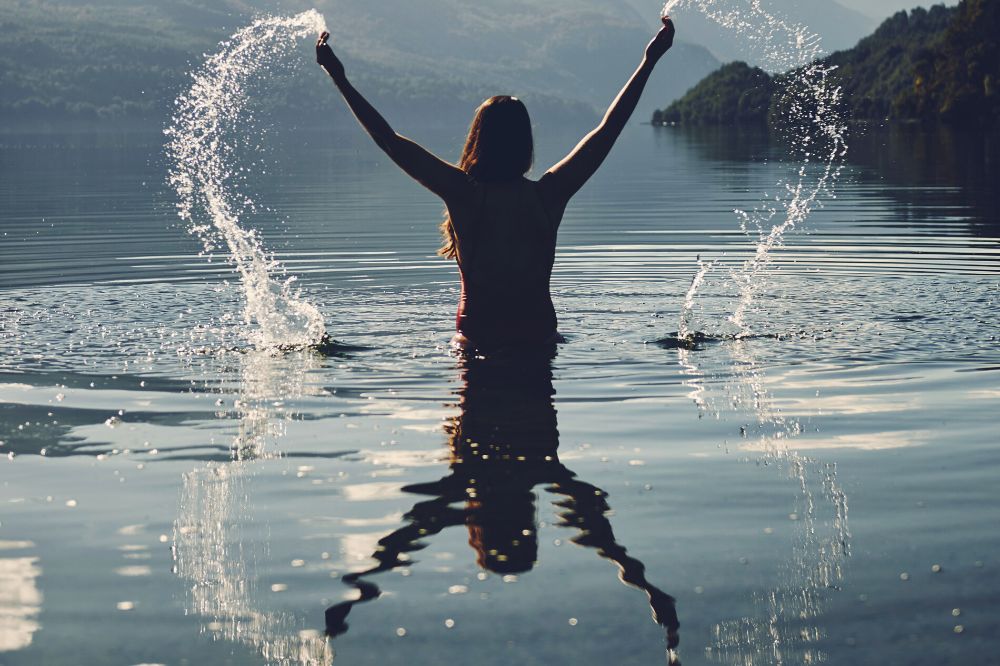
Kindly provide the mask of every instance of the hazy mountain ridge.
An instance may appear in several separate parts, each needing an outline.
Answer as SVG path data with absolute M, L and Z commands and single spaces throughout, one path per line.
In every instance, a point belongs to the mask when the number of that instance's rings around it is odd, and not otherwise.
M 778 17 L 803 26 L 820 36 L 826 53 L 851 47 L 878 25 L 878 21 L 835 0 L 761 0 L 762 9 Z M 723 62 L 738 60 L 746 61 L 753 65 L 763 65 L 756 57 L 753 44 L 706 18 L 695 8 L 682 3 L 673 12 L 679 33 L 692 43 L 704 45 L 718 59 Z M 664 3 L 659 0 L 626 0 L 637 12 L 648 20 L 655 17 Z M 750 4 L 750 0 L 719 0 L 720 8 L 745 8 Z
M 542 7 L 520 0 L 504 0 L 480 7 L 452 0 L 430 0 L 420 3 L 385 0 L 374 7 L 361 0 L 320 0 L 316 3 L 215 0 L 202 5 L 184 0 L 145 1 L 99 0 L 100 4 L 77 1 L 2 0 L 0 18 L 0 120 L 5 124 L 57 124 L 65 120 L 162 122 L 168 117 L 174 97 L 187 86 L 187 74 L 217 43 L 261 11 L 287 15 L 314 6 L 325 15 L 335 44 L 356 84 L 392 117 L 423 124 L 466 123 L 474 106 L 489 94 L 508 93 L 522 95 L 536 114 L 592 119 L 607 104 L 637 64 L 653 31 L 623 0 L 552 0 Z M 318 122 L 331 112 L 345 113 L 311 61 L 311 48 L 303 43 L 303 62 L 282 78 L 268 81 L 261 103 L 302 125 Z M 655 103 L 680 94 L 719 64 L 701 47 L 678 43 L 652 84 L 658 91 L 640 112 L 646 118 Z

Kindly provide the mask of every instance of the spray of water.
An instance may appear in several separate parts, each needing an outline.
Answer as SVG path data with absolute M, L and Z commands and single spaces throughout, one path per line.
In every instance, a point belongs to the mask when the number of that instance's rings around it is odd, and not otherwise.
M 663 7 L 663 16 L 678 6 L 694 8 L 710 20 L 745 38 L 745 43 L 769 71 L 788 73 L 781 76 L 778 103 L 780 116 L 777 128 L 798 165 L 791 177 L 778 184 L 784 194 L 752 211 L 734 210 L 745 233 L 757 232 L 755 251 L 732 276 L 739 289 L 739 298 L 729 319 L 738 329 L 740 338 L 752 334 L 746 315 L 763 284 L 763 274 L 772 261 L 774 251 L 782 246 L 786 233 L 803 223 L 825 195 L 834 198 L 833 188 L 846 153 L 846 126 L 839 111 L 842 91 L 829 80 L 833 68 L 817 61 L 822 52 L 820 38 L 803 26 L 790 23 L 765 11 L 758 0 L 747 0 L 738 3 L 724 0 L 669 0 Z M 699 271 L 686 297 L 685 307 L 681 314 L 681 329 L 685 329 L 698 288 L 704 280 L 705 265 L 699 264 Z
M 263 17 L 237 32 L 193 74 L 191 88 L 177 99 L 172 125 L 164 132 L 168 138 L 165 150 L 172 161 L 169 179 L 178 196 L 178 215 L 203 242 L 207 253 L 224 247 L 241 279 L 245 297 L 245 317 L 250 342 L 259 348 L 303 347 L 318 344 L 325 334 L 324 320 L 317 308 L 305 300 L 294 287 L 294 278 L 284 278 L 282 266 L 267 252 L 255 230 L 242 228 L 239 216 L 254 205 L 252 199 L 236 186 L 239 170 L 235 167 L 238 131 L 247 121 L 248 84 L 295 50 L 301 38 L 323 32 L 326 23 L 317 11 L 310 10 L 289 18 Z
M 699 255 L 697 260 L 698 264 L 698 270 L 693 278 L 685 297 L 680 316 L 678 332 L 678 339 L 681 341 L 693 342 L 693 332 L 690 328 L 690 321 L 694 307 L 696 296 L 699 288 L 716 264 L 715 260 L 708 262 L 703 261 Z
M 816 643 L 823 637 L 821 618 L 827 590 L 836 587 L 842 576 L 841 564 L 850 552 L 846 494 L 839 488 L 835 465 L 814 461 L 795 450 L 790 441 L 803 432 L 799 423 L 781 413 L 767 389 L 765 377 L 752 352 L 747 313 L 762 285 L 763 274 L 787 232 L 803 223 L 824 194 L 830 196 L 846 151 L 845 126 L 837 110 L 842 92 L 829 81 L 830 68 L 817 62 L 820 53 L 819 38 L 800 26 L 790 24 L 764 11 L 758 0 L 720 0 L 670 0 L 664 5 L 663 16 L 679 5 L 694 7 L 709 19 L 743 37 L 768 70 L 782 72 L 779 106 L 782 115 L 779 129 L 798 164 L 792 176 L 778 185 L 784 194 L 775 199 L 767 198 L 753 211 L 735 211 L 744 234 L 757 233 L 755 252 L 731 275 L 740 292 L 730 320 L 740 331 L 726 346 L 730 358 L 722 375 L 730 378 L 717 400 L 707 391 L 706 372 L 695 363 L 690 349 L 682 342 L 696 339 L 690 325 L 697 294 L 716 263 L 698 260 L 698 269 L 686 294 L 678 328 L 678 359 L 700 414 L 720 415 L 714 404 L 752 415 L 752 421 L 740 429 L 747 441 L 742 448 L 760 453 L 763 465 L 782 467 L 798 485 L 796 515 L 799 537 L 781 584 L 764 592 L 756 599 L 761 614 L 721 621 L 715 627 L 713 644 L 706 653 L 718 662 L 746 666 L 767 663 L 816 663 L 826 659 Z
M 681 0 L 668 0 L 662 9 L 661 13 L 661 17 L 666 17 L 672 10 Z

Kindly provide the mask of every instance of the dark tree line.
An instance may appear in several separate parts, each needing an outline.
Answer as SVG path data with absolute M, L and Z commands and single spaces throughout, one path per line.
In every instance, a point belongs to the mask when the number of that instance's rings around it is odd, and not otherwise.
M 830 77 L 833 84 L 843 87 L 845 117 L 855 120 L 930 121 L 979 126 L 1000 126 L 1000 94 L 997 89 L 1000 76 L 1000 52 L 997 41 L 1000 30 L 1000 3 L 996 0 L 964 0 L 954 9 L 938 5 L 928 10 L 919 8 L 895 14 L 854 48 L 834 53 L 821 61 L 836 68 Z M 726 65 L 704 79 L 677 102 L 653 114 L 653 123 L 681 122 L 695 124 L 764 123 L 777 120 L 781 110 L 781 94 L 777 94 L 795 71 L 773 76 L 740 62 Z

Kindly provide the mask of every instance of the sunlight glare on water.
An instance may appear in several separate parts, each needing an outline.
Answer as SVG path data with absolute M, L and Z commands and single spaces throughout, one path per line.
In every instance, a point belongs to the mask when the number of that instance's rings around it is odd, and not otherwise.
M 302 38 L 325 31 L 324 18 L 314 9 L 289 18 L 263 16 L 235 34 L 193 74 L 192 88 L 177 99 L 173 125 L 164 132 L 169 138 L 166 149 L 173 162 L 169 180 L 178 195 L 178 214 L 203 241 L 207 253 L 220 246 L 224 247 L 240 276 L 244 292 L 246 323 L 257 327 L 245 337 L 259 348 L 302 347 L 317 344 L 324 336 L 325 326 L 321 312 L 294 289 L 294 277 L 282 278 L 283 266 L 269 254 L 254 230 L 241 227 L 240 214 L 254 205 L 249 193 L 239 192 L 236 139 L 248 116 L 246 88 L 252 78 L 265 74 L 298 46 Z

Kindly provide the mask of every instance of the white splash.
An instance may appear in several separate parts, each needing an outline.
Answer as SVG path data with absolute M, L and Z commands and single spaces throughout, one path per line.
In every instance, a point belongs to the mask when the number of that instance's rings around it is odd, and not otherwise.
M 736 211 L 743 233 L 757 233 L 755 252 L 732 274 L 739 291 L 739 299 L 729 319 L 740 331 L 726 346 L 730 359 L 715 377 L 728 377 L 719 396 L 708 389 L 721 383 L 694 362 L 692 351 L 678 344 L 678 359 L 699 413 L 722 417 L 722 410 L 748 413 L 753 420 L 741 429 L 745 437 L 758 440 L 745 448 L 760 451 L 762 465 L 783 468 L 798 486 L 795 511 L 798 538 L 781 583 L 757 597 L 758 613 L 717 622 L 708 658 L 721 663 L 754 666 L 758 664 L 817 663 L 827 659 L 819 646 L 823 633 L 823 617 L 829 591 L 837 588 L 843 576 L 842 564 L 849 555 L 850 534 L 847 521 L 848 499 L 838 484 L 836 466 L 805 457 L 795 450 L 793 440 L 803 432 L 799 422 L 785 417 L 768 390 L 766 379 L 752 352 L 746 315 L 762 285 L 763 273 L 772 261 L 772 252 L 781 246 L 785 234 L 806 220 L 823 195 L 833 196 L 832 188 L 846 152 L 845 127 L 838 110 L 842 92 L 828 81 L 831 68 L 816 62 L 821 54 L 819 36 L 766 13 L 758 0 L 668 0 L 662 14 L 681 4 L 693 6 L 709 19 L 741 36 L 770 71 L 789 72 L 779 83 L 780 129 L 797 165 L 791 177 L 778 185 L 785 192 L 777 198 L 764 197 L 755 211 Z M 698 259 L 698 269 L 687 292 L 680 316 L 678 339 L 692 339 L 691 320 L 697 293 L 716 263 Z
M 178 194 L 178 214 L 202 240 L 208 253 L 220 246 L 228 250 L 229 257 L 241 277 L 245 298 L 244 319 L 256 329 L 247 335 L 257 348 L 305 347 L 320 342 L 326 331 L 321 313 L 293 288 L 295 278 L 282 278 L 283 268 L 265 249 L 255 230 L 242 228 L 239 215 L 254 205 L 248 194 L 236 191 L 237 168 L 233 166 L 237 131 L 247 120 L 248 84 L 298 47 L 300 39 L 325 30 L 324 18 L 314 9 L 291 17 L 262 17 L 237 32 L 192 75 L 192 87 L 175 101 L 177 110 L 167 131 L 166 151 L 173 163 L 168 180 Z
M 700 287 L 709 273 L 717 263 L 717 259 L 706 263 L 700 256 L 697 258 L 698 270 L 693 278 L 688 291 L 686 294 L 679 320 L 678 335 L 678 339 L 682 341 L 690 340 L 693 333 L 690 328 L 690 321 L 695 303 L 695 298 Z
M 666 17 L 675 6 L 681 2 L 681 0 L 668 0 L 663 7 L 661 11 L 661 17 Z
M 786 72 L 779 81 L 780 134 L 798 165 L 792 176 L 777 185 L 785 193 L 775 199 L 765 198 L 761 206 L 751 212 L 735 210 L 745 234 L 754 227 L 758 234 L 754 253 L 732 276 L 739 288 L 739 299 L 729 319 L 738 329 L 741 337 L 751 335 L 751 329 L 746 319 L 747 312 L 763 285 L 763 274 L 772 261 L 772 252 L 781 247 L 786 233 L 804 223 L 823 195 L 834 197 L 832 187 L 838 177 L 846 150 L 846 126 L 839 111 L 842 90 L 831 83 L 829 75 L 835 69 L 818 62 L 822 52 L 820 37 L 803 26 L 791 23 L 764 10 L 759 0 L 669 0 L 663 8 L 663 15 L 678 5 L 693 7 L 710 20 L 738 35 L 768 71 Z M 693 301 L 704 276 L 696 275 L 693 293 L 689 290 L 682 319 L 691 312 L 687 303 Z

